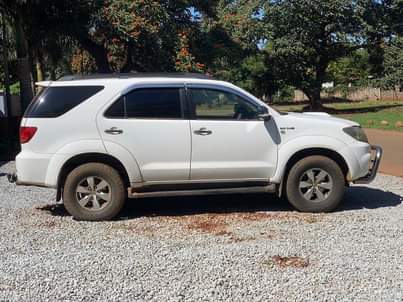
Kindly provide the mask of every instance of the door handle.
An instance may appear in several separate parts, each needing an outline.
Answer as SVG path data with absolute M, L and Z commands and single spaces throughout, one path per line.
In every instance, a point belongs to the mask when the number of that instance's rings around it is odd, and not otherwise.
M 115 135 L 122 134 L 123 132 L 123 130 L 116 128 L 118 127 L 113 127 L 109 129 L 106 129 L 104 132 L 108 134 Z
M 207 128 L 200 128 L 199 130 L 195 130 L 194 133 L 197 135 L 203 135 L 201 136 L 211 135 L 212 133 L 212 131 L 210 130 L 205 129 Z

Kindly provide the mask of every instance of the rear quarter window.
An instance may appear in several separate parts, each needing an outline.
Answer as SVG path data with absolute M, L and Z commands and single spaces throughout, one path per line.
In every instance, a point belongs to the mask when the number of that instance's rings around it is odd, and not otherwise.
M 102 90 L 105 86 L 60 86 L 58 87 L 49 87 L 44 90 L 37 96 L 33 100 L 26 111 L 24 117 L 31 118 L 51 118 L 60 116 L 67 112 Z

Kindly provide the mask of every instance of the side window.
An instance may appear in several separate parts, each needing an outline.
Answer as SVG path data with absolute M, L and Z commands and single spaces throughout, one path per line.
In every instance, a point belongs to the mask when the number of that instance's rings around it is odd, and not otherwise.
M 182 117 L 180 95 L 180 88 L 148 88 L 146 89 L 141 89 L 135 90 L 126 95 L 125 99 L 126 107 L 126 114 L 128 118 L 157 118 L 162 119 L 166 118 L 171 119 Z
M 121 97 L 113 104 L 109 107 L 105 114 L 106 117 L 111 118 L 141 118 L 164 119 L 181 119 L 182 117 L 180 90 L 179 88 L 146 88 L 142 89 L 137 89 L 130 92 L 126 95 Z
M 257 118 L 258 112 L 257 107 L 235 94 L 228 92 L 214 89 L 196 88 L 190 89 L 191 104 L 191 111 L 194 115 L 196 119 L 223 120 L 252 120 Z
M 27 109 L 24 116 L 31 118 L 52 118 L 60 116 L 77 106 L 103 89 L 103 86 L 60 86 L 58 87 L 49 87 L 44 90 L 36 97 L 33 100 Z

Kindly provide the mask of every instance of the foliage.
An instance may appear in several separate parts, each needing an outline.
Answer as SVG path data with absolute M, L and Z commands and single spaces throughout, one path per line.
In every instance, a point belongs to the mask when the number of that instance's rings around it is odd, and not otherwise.
M 220 0 L 217 6 L 217 18 L 219 23 L 226 32 L 228 32 L 232 39 L 246 49 L 250 49 L 251 51 L 256 50 L 257 45 L 264 34 L 265 25 L 261 21 L 262 11 L 267 5 L 267 1 L 257 0 L 248 0 L 236 1 Z
M 81 50 L 77 48 L 71 57 L 71 69 L 73 73 L 80 74 L 94 73 L 96 70 L 96 64 L 93 58 L 87 51 L 83 50 Z
M 392 40 L 385 48 L 384 74 L 384 75 L 380 80 L 380 86 L 384 88 L 395 89 L 393 88 L 398 87 L 401 91 L 403 88 L 403 37 L 399 37 L 395 36 Z
M 347 56 L 338 59 L 330 63 L 327 70 L 328 76 L 328 81 L 334 81 L 336 86 L 363 86 L 368 85 L 368 80 L 370 76 L 370 71 L 368 65 L 369 53 L 364 49 L 360 49 L 353 52 Z
M 185 23 L 189 22 L 189 17 L 184 13 L 183 8 L 176 7 L 174 11 L 167 1 L 137 0 L 138 1 L 122 0 L 116 1 L 105 1 L 105 5 L 102 9 L 99 17 L 100 21 L 94 31 L 94 38 L 104 42 L 107 48 L 108 61 L 114 71 L 118 71 L 122 70 L 127 71 L 133 70 L 140 71 L 151 71 L 155 70 L 160 66 L 172 66 L 174 54 L 173 44 L 171 47 L 164 47 L 172 41 L 176 41 L 176 29 L 177 24 L 176 17 Z M 176 8 L 179 12 L 176 15 Z
M 7 29 L 10 38 L 6 40 L 9 51 L 11 82 L 21 81 L 21 94 L 30 87 L 26 81 L 36 80 L 43 74 L 45 79 L 54 79 L 66 73 L 165 71 L 200 72 L 211 74 L 216 78 L 230 81 L 269 101 L 292 98 L 293 86 L 303 90 L 310 100 L 312 107 L 321 108 L 320 93 L 323 82 L 334 81 L 338 87 L 367 85 L 369 76 L 379 78 L 383 88 L 401 85 L 401 65 L 403 0 L 332 0 L 328 1 L 312 0 L 180 0 L 176 1 L 136 0 L 71 0 L 57 1 L 35 0 L 0 0 L 0 10 L 6 15 Z M 26 58 L 24 67 L 32 72 L 23 75 L 19 58 Z
M 184 32 L 179 34 L 179 46 L 177 52 L 175 66 L 176 71 L 183 72 L 197 72 L 202 73 L 205 66 L 203 64 L 195 62 L 195 60 L 194 56 L 190 53 L 189 48 L 188 37 L 186 32 Z
M 11 85 L 10 86 L 10 94 L 13 95 L 19 95 L 20 93 L 20 84 L 21 83 L 17 82 Z
M 266 49 L 269 55 L 268 62 L 271 66 L 275 66 L 280 75 L 289 85 L 294 85 L 303 91 L 311 101 L 311 107 L 320 107 L 320 94 L 322 83 L 327 80 L 326 71 L 330 63 L 351 53 L 359 43 L 360 24 L 357 9 L 355 2 L 342 0 L 325 1 L 313 0 L 283 0 L 281 1 L 273 1 L 266 13 L 265 20 L 268 25 L 268 35 L 269 43 Z

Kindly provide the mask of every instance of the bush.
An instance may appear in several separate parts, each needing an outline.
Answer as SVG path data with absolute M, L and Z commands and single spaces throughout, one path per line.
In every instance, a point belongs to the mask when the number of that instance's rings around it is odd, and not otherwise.
M 19 95 L 20 93 L 20 84 L 21 83 L 17 82 L 11 85 L 10 86 L 10 91 L 11 95 Z

